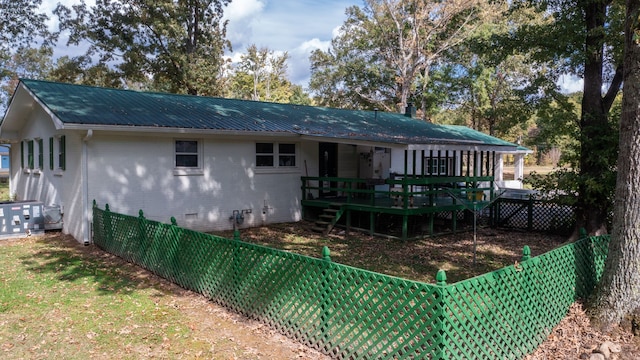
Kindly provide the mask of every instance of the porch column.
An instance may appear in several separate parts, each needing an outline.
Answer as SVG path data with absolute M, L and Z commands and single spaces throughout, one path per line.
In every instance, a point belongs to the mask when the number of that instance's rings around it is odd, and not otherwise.
M 504 161 L 503 159 L 504 157 L 502 153 L 496 153 L 496 163 L 494 164 L 495 168 L 495 181 L 500 181 L 500 182 L 504 180 L 503 174 L 504 168 Z
M 519 154 L 515 154 L 514 169 L 514 180 L 517 180 L 522 181 L 524 174 L 524 154 L 518 153 Z

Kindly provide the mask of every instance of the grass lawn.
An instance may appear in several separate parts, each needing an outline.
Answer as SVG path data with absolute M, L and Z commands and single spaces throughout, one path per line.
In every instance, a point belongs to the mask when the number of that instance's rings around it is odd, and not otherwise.
M 0 182 L 0 201 L 6 201 L 10 200 L 11 197 L 9 191 L 9 185 L 8 181 L 6 182 Z
M 257 324 L 225 310 L 207 301 L 203 297 L 184 290 L 92 246 L 84 247 L 68 236 L 52 233 L 40 238 L 29 238 L 14 240 L 0 240 L 0 351 L 2 359 L 144 359 L 153 358 L 176 359 L 271 359 L 323 358 L 313 352 Z

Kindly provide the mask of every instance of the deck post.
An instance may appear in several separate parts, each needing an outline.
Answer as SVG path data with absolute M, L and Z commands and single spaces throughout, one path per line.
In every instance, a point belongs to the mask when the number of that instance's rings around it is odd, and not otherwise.
M 375 232 L 375 216 L 374 212 L 369 212 L 370 218 L 370 235 L 373 236 Z
M 402 229 L 402 240 L 407 240 L 408 234 L 408 216 L 405 212 L 405 214 L 403 214 Z
M 433 236 L 434 232 L 434 214 L 432 211 L 429 215 L 429 235 L 432 236 Z

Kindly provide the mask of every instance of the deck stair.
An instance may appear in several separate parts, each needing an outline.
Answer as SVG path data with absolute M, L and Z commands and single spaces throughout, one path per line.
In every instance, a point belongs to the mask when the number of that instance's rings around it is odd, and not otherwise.
M 323 212 L 319 215 L 319 219 L 317 220 L 312 228 L 313 231 L 323 233 L 323 235 L 329 234 L 344 212 L 344 208 L 343 204 L 333 203 L 328 207 L 323 209 Z

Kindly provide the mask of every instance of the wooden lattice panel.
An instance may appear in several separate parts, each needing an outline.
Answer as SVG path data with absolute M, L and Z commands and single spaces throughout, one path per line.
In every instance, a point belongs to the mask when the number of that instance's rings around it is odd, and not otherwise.
M 566 313 L 572 302 L 591 293 L 604 267 L 608 237 L 588 238 L 494 272 L 453 284 L 434 285 L 401 279 L 318 259 L 193 231 L 145 219 L 142 213 L 137 217 L 122 215 L 94 207 L 94 243 L 103 249 L 151 271 L 183 287 L 202 294 L 210 299 L 239 313 L 266 323 L 284 334 L 337 359 L 468 359 L 521 358 L 538 346 Z

